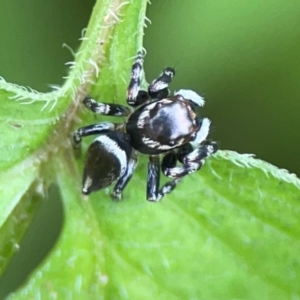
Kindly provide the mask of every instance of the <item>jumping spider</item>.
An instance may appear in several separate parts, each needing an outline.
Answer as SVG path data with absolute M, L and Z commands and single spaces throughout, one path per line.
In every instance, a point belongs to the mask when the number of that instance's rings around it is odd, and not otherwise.
M 147 201 L 158 201 L 173 190 L 183 177 L 200 169 L 204 163 L 204 159 L 217 151 L 217 143 L 207 140 L 210 127 L 210 120 L 206 118 L 198 119 L 195 109 L 204 105 L 204 99 L 192 90 L 179 90 L 173 96 L 169 96 L 168 86 L 175 74 L 174 68 L 166 68 L 148 87 L 148 91 L 140 90 L 144 55 L 139 51 L 132 66 L 130 81 L 127 92 L 127 104 L 133 107 L 138 107 L 133 112 L 131 108 L 122 105 L 110 103 L 98 102 L 88 96 L 82 101 L 86 108 L 97 114 L 113 116 L 128 117 L 127 123 L 117 123 L 103 122 L 80 128 L 73 133 L 74 148 L 80 148 L 82 137 L 93 135 L 98 135 L 88 149 L 84 170 L 82 184 L 82 194 L 88 194 L 108 186 L 116 182 L 111 196 L 116 199 L 121 199 L 122 193 L 132 176 L 137 164 L 137 156 L 138 152 L 149 155 L 147 182 Z M 164 175 L 173 178 L 159 189 L 160 177 L 160 166 Z M 164 155 L 161 164 L 159 157 L 160 153 Z M 178 160 L 182 166 L 176 166 Z

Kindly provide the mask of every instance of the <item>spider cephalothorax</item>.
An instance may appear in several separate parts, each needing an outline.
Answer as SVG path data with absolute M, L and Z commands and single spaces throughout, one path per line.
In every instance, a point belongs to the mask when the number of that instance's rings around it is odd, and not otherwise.
M 108 186 L 116 181 L 112 197 L 118 199 L 122 198 L 122 193 L 133 173 L 137 164 L 137 153 L 149 154 L 147 186 L 147 201 L 159 201 L 165 195 L 172 191 L 184 176 L 200 169 L 204 163 L 204 159 L 217 151 L 217 143 L 207 140 L 210 126 L 210 122 L 208 118 L 198 119 L 195 108 L 204 105 L 204 99 L 192 90 L 180 90 L 170 97 L 168 87 L 175 73 L 174 68 L 166 68 L 148 87 L 148 91 L 140 90 L 143 67 L 143 53 L 139 52 L 132 66 L 131 76 L 127 92 L 127 104 L 138 109 L 133 111 L 128 107 L 117 104 L 98 102 L 88 96 L 83 100 L 84 106 L 93 112 L 104 115 L 128 117 L 127 123 L 117 123 L 103 122 L 80 128 L 72 134 L 75 148 L 80 147 L 82 137 L 90 135 L 98 135 L 88 149 L 84 171 L 82 193 L 87 194 Z M 164 175 L 174 178 L 159 189 L 160 175 L 160 166 Z M 164 154 L 161 164 L 159 154 Z M 177 161 L 181 164 L 177 167 Z

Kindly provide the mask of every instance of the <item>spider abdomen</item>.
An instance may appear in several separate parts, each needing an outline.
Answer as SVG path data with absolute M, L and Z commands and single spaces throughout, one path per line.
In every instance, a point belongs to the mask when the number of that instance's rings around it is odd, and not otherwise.
M 88 149 L 85 166 L 82 183 L 82 192 L 85 194 L 89 194 L 94 191 L 104 188 L 110 185 L 125 173 L 131 153 L 131 148 L 128 142 L 128 136 L 122 132 L 112 131 L 104 135 L 99 135 L 93 142 Z

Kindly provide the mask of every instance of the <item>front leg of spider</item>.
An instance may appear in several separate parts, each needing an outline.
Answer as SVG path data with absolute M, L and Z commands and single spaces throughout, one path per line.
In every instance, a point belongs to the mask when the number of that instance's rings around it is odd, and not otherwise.
M 143 73 L 143 67 L 144 55 L 142 51 L 139 51 L 132 66 L 131 73 L 130 81 L 127 90 L 127 95 L 126 99 L 128 104 L 131 106 L 135 107 L 141 105 L 145 103 L 149 100 L 149 96 L 147 92 L 145 91 L 140 90 L 141 81 Z
M 175 75 L 175 71 L 173 68 L 169 67 L 165 69 L 164 69 L 160 75 L 155 79 L 152 81 L 148 88 L 148 92 L 150 97 L 153 99 L 162 99 L 166 98 L 169 94 L 169 85 Z
M 127 91 L 127 103 L 132 106 L 136 107 L 146 103 L 153 99 L 163 99 L 169 95 L 169 91 L 168 87 L 172 80 L 175 75 L 175 71 L 173 68 L 169 67 L 163 70 L 163 72 L 155 79 L 152 82 L 148 87 L 148 92 L 144 91 L 145 90 L 140 90 L 141 80 L 143 72 L 144 53 L 141 50 L 137 55 L 131 69 L 131 76 Z

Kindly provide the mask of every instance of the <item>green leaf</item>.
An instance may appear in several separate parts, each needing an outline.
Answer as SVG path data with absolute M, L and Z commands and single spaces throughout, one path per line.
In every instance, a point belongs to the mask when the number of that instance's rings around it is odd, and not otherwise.
M 145 202 L 147 158 L 141 157 L 137 171 L 124 194 L 124 202 L 111 202 L 108 191 L 98 191 L 85 200 L 80 193 L 80 185 L 83 159 L 75 161 L 68 137 L 79 118 L 89 123 L 95 123 L 93 115 L 81 109 L 80 101 L 88 92 L 105 101 L 123 102 L 132 58 L 141 46 L 146 2 L 97 1 L 81 47 L 75 57 L 75 62 L 63 87 L 49 94 L 31 92 L 2 81 L 0 87 L 0 96 L 4 103 L 1 115 L 1 129 L 5 134 L 2 140 L 1 149 L 3 154 L 0 161 L 0 271 L 4 271 L 41 200 L 48 186 L 54 183 L 58 187 L 64 207 L 64 225 L 59 239 L 47 257 L 32 273 L 23 287 L 11 295 L 11 299 L 238 299 L 298 299 L 300 295 L 300 241 L 300 180 L 295 176 L 248 155 L 243 155 L 230 151 L 220 151 L 206 162 L 202 170 L 184 179 L 173 192 L 158 203 Z M 23 98 L 31 105 L 24 105 L 8 97 Z M 16 111 L 16 118 L 11 117 L 11 111 Z M 87 146 L 90 139 L 86 140 L 83 151 Z
M 127 192 L 127 201 L 116 204 L 106 201 L 100 196 L 93 196 L 92 202 L 98 217 L 99 227 L 106 231 L 104 242 L 106 263 L 110 268 L 108 288 L 111 294 L 121 298 L 138 299 L 160 298 L 165 299 L 177 298 L 184 299 L 286 299 L 300 293 L 299 285 L 300 267 L 298 255 L 300 248 L 299 236 L 300 226 L 299 192 L 300 182 L 296 177 L 266 163 L 247 156 L 228 151 L 220 151 L 215 158 L 209 160 L 201 172 L 185 179 L 175 192 L 158 204 L 149 204 L 144 201 L 145 193 L 140 187 L 143 177 L 135 178 Z

